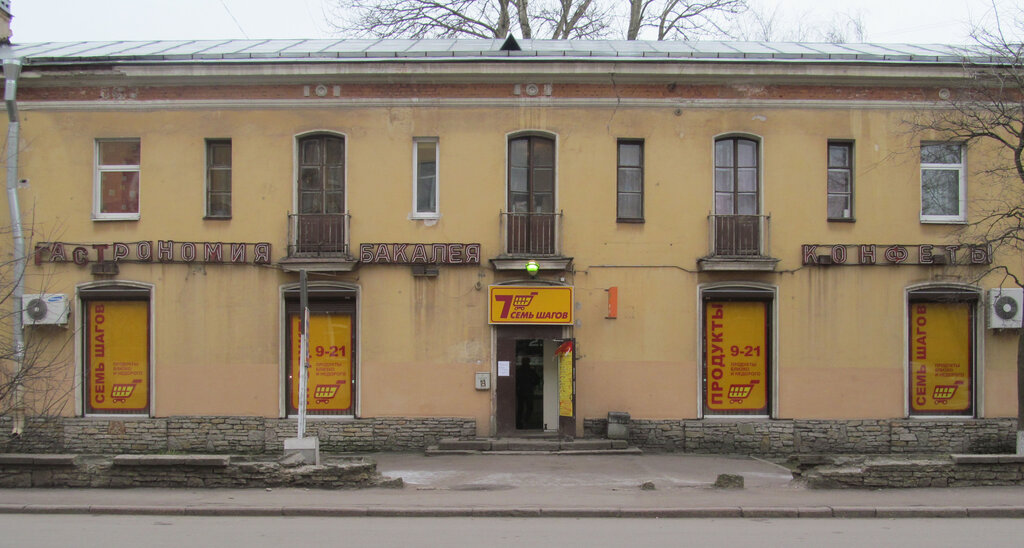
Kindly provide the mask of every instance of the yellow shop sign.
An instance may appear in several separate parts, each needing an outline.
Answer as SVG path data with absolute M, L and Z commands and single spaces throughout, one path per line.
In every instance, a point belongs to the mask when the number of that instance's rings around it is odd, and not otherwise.
M 489 286 L 489 324 L 534 324 L 571 325 L 573 321 L 573 288 L 562 286 Z

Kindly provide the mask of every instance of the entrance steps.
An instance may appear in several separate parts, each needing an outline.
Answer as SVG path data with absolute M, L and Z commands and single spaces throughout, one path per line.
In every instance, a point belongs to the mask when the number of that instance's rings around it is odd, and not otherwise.
M 561 440 L 556 437 L 515 437 L 513 438 L 479 438 L 470 440 L 452 439 L 441 439 L 437 445 L 426 448 L 426 455 L 469 454 L 643 454 L 638 447 L 629 447 L 625 440 L 591 439 Z

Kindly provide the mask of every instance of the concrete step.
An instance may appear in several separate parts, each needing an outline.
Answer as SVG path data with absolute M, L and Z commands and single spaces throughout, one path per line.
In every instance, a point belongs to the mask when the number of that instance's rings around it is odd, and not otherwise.
M 435 446 L 429 447 L 426 451 L 427 455 L 455 454 L 500 453 L 504 454 L 541 453 L 582 454 L 638 454 L 643 452 L 638 448 L 630 448 L 625 440 L 590 439 L 562 440 L 555 438 L 480 438 L 471 440 L 451 439 L 443 439 Z

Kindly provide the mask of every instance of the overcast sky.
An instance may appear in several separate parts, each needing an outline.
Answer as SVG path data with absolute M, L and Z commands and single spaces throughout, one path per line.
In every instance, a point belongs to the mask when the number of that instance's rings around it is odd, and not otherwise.
M 338 37 L 324 20 L 333 0 L 11 0 L 13 16 L 13 43 L 126 40 L 320 38 Z M 829 21 L 834 13 L 859 14 L 866 30 L 865 40 L 878 43 L 937 43 L 960 44 L 968 43 L 969 22 L 980 20 L 991 12 L 992 0 L 750 0 L 771 9 L 776 5 L 783 19 L 803 21 Z M 1020 0 L 994 0 L 1005 6 L 1019 5 Z

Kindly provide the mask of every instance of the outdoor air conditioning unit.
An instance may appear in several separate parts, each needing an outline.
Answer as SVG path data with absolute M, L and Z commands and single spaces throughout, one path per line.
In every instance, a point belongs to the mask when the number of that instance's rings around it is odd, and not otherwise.
M 1024 288 L 1000 288 L 989 290 L 989 297 L 987 305 L 988 315 L 988 329 L 1017 329 L 1024 326 Z
M 23 322 L 25 326 L 38 325 L 64 325 L 68 324 L 69 304 L 66 294 L 27 294 L 22 296 L 23 310 Z

